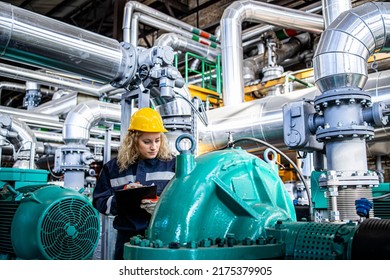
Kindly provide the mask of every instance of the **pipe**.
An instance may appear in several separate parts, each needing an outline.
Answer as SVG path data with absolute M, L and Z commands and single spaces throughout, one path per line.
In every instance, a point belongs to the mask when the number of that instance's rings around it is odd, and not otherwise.
M 73 143 L 82 144 L 86 144 L 89 139 L 89 134 L 91 127 L 99 121 L 103 120 L 111 122 L 120 122 L 121 118 L 120 117 L 121 114 L 120 105 L 97 101 L 88 101 L 78 105 L 68 113 L 63 126 L 63 137 L 65 144 Z
M 125 6 L 123 24 L 123 37 L 125 42 L 131 42 L 130 38 L 131 20 L 135 11 L 138 11 L 178 27 L 191 33 L 195 36 L 200 36 L 210 40 L 217 43 L 217 38 L 213 35 L 209 33 L 194 27 L 184 22 L 177 19 L 171 17 L 152 8 L 148 6 L 135 1 L 128 1 Z
M 61 22 L 11 5 L 0 1 L 0 41 L 0 53 L 3 58 L 20 63 L 65 71 L 105 82 L 120 81 L 128 74 L 124 72 L 129 70 L 127 66 L 134 64 L 135 58 L 131 57 L 134 53 L 131 53 L 132 49 L 125 50 L 118 41 Z
M 308 47 L 310 42 L 310 35 L 307 33 L 303 33 L 291 38 L 288 42 L 283 44 L 280 48 L 276 50 L 276 64 L 280 65 L 283 61 L 296 55 L 299 51 Z M 248 58 L 243 61 L 243 77 L 246 83 L 255 80 L 256 75 L 259 73 L 264 66 L 264 59 L 265 61 L 264 52 L 259 54 Z
M 32 112 L 37 113 L 53 115 L 62 115 L 68 113 L 71 109 L 77 105 L 78 101 L 78 97 L 76 92 L 72 92 L 70 93 L 65 95 L 57 99 L 52 100 L 45 103 L 31 110 Z
M 199 123 L 199 154 L 219 149 L 226 145 L 229 133 L 233 132 L 233 138 L 250 137 L 261 139 L 281 149 L 286 149 L 283 138 L 283 115 L 282 108 L 284 104 L 304 99 L 311 100 L 320 93 L 317 88 L 314 87 L 292 92 L 288 94 L 277 96 L 269 96 L 264 98 L 227 107 L 216 108 L 207 112 L 209 123 L 207 127 Z M 376 102 L 380 101 L 389 103 L 390 97 L 390 86 L 387 81 L 390 77 L 390 70 L 382 71 L 379 76 L 376 73 L 370 74 L 365 90 L 372 93 L 372 101 Z M 375 129 L 375 136 L 374 141 L 387 141 L 390 131 L 389 126 Z M 250 145 L 245 148 L 252 148 Z M 379 90 L 375 90 L 377 86 Z
M 17 119 L 12 117 L 11 131 L 17 132 L 18 136 L 17 138 L 18 142 L 13 145 L 20 147 L 16 150 L 20 152 L 18 158 L 13 167 L 24 168 L 35 169 L 35 160 L 36 148 L 39 146 L 43 149 L 43 145 L 38 145 L 37 139 L 35 137 L 31 129 L 23 122 Z M 26 166 L 22 161 L 28 159 L 28 165 Z
M 343 12 L 345 11 L 349 11 L 352 7 L 351 1 L 349 0 L 322 0 L 322 8 L 324 21 L 325 29 Z
M 20 109 L 5 107 L 0 105 L 0 110 L 2 113 L 17 117 L 20 121 L 24 122 L 31 127 L 44 128 L 55 130 L 62 130 L 64 124 L 60 121 L 58 116 L 48 115 L 33 112 Z M 105 130 L 97 128 L 92 128 L 91 133 L 100 137 L 104 137 Z M 103 103 L 109 106 L 117 107 L 117 110 L 119 110 L 119 105 L 108 103 Z M 119 138 L 119 133 L 115 132 L 112 132 L 112 137 Z M 98 102 L 97 100 L 92 102 Z
M 215 62 L 220 51 L 214 49 L 197 42 L 188 39 L 182 36 L 175 34 L 171 33 L 167 33 L 160 36 L 155 42 L 155 46 L 168 46 L 172 47 L 175 51 L 178 50 L 186 52 L 192 52 L 209 60 Z
M 140 22 L 146 25 L 174 33 L 176 33 L 187 38 L 191 39 L 196 42 L 198 42 L 204 45 L 209 46 L 215 49 L 220 49 L 220 45 L 207 39 L 199 37 L 200 36 L 195 36 L 191 33 L 179 27 L 174 26 L 171 24 L 161 20 L 152 17 L 146 14 L 134 13 L 134 14 L 131 20 L 131 25 L 130 42 L 134 47 L 138 46 L 138 26 L 139 22 Z
M 63 138 L 62 134 L 58 133 L 43 131 L 35 130 L 33 131 L 34 135 L 38 141 L 45 142 L 63 144 Z M 104 146 L 106 141 L 102 139 L 90 138 L 87 143 L 86 145 L 90 147 L 99 146 Z M 120 145 L 119 141 L 110 141 L 110 148 L 117 151 L 118 150 Z
M 222 59 L 223 79 L 223 84 L 224 102 L 225 106 L 235 105 L 244 101 L 242 69 L 243 60 L 242 47 L 242 23 L 244 20 L 257 21 L 263 21 L 278 26 L 301 30 L 319 34 L 324 30 L 322 16 L 286 8 L 279 6 L 248 0 L 233 2 L 224 12 L 221 20 L 222 38 L 221 37 Z
M 36 82 L 43 85 L 50 86 L 58 87 L 71 90 L 80 91 L 86 94 L 98 97 L 100 97 L 102 94 L 116 88 L 110 85 L 105 85 L 98 87 L 91 84 L 83 83 L 82 82 L 53 75 L 43 73 L 22 68 L 0 63 L 0 72 L 2 76 L 7 77 L 13 79 L 29 81 Z
M 258 37 L 262 34 L 266 32 L 273 31 L 278 28 L 272 25 L 258 25 L 245 29 L 242 33 L 242 41 L 245 42 L 254 37 Z M 310 13 L 315 13 L 320 12 L 322 8 L 321 3 L 322 2 L 316 2 L 300 10 L 302 11 Z
M 367 61 L 370 55 L 383 51 L 384 52 L 389 50 L 390 42 L 390 21 L 387 19 L 390 13 L 390 3 L 374 3 L 370 2 L 343 13 L 323 32 L 315 54 L 313 59 L 316 84 L 322 93 L 334 89 L 345 87 L 357 88 L 362 89 L 367 81 Z

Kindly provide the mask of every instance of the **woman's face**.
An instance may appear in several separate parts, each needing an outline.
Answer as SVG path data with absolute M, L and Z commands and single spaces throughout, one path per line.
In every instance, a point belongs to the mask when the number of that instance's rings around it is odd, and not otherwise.
M 142 159 L 151 159 L 156 158 L 157 155 L 160 148 L 161 142 L 161 135 L 159 132 L 153 133 L 155 132 L 145 132 L 140 135 L 138 142 L 139 156 Z

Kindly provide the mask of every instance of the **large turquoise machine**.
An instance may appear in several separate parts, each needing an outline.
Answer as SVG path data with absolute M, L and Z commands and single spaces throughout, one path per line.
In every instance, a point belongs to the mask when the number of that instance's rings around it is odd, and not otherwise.
M 48 171 L 44 170 L 21 169 L 15 168 L 0 168 L 0 259 L 57 260 L 73 260 L 90 258 L 99 241 L 100 219 L 96 210 L 85 196 L 73 190 L 54 185 L 47 184 Z
M 160 198 L 145 237 L 135 235 L 125 244 L 124 259 L 197 259 L 201 260 L 220 259 L 380 259 L 387 259 L 390 252 L 390 220 L 367 219 L 360 223 L 316 223 L 308 221 L 296 221 L 296 215 L 293 204 L 286 191 L 281 180 L 272 165 L 257 157 L 239 148 L 229 148 L 202 155 L 194 159 L 191 150 L 181 150 L 181 154 L 177 157 L 177 165 L 176 176 L 165 189 Z

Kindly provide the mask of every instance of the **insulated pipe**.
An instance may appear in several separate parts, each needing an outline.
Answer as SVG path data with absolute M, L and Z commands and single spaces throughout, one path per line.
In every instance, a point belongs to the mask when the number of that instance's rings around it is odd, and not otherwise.
M 93 96 L 100 97 L 102 94 L 116 88 L 110 85 L 105 85 L 98 87 L 91 84 L 81 82 L 57 76 L 22 68 L 0 63 L 0 74 L 5 77 L 18 80 L 22 80 L 36 82 L 43 85 L 50 86 L 79 91 Z
M 175 34 L 171 33 L 167 33 L 160 36 L 155 42 L 155 46 L 170 46 L 176 51 L 178 50 L 188 52 L 186 51 L 192 52 L 209 60 L 215 62 L 220 51 L 214 49 L 197 42 L 188 39 L 182 36 Z
M 322 16 L 312 14 L 265 3 L 247 0 L 233 2 L 224 12 L 221 21 L 221 27 L 222 33 L 221 37 L 222 59 L 223 79 L 223 97 L 225 106 L 235 105 L 244 101 L 242 69 L 243 69 L 242 37 L 242 22 L 246 20 L 253 21 L 260 21 L 278 26 L 306 31 L 313 33 L 320 33 L 324 30 Z
M 262 34 L 269 31 L 273 31 L 273 30 L 277 29 L 275 26 L 271 25 L 262 25 L 260 26 L 255 26 L 245 29 L 242 33 L 242 41 L 245 42 L 254 37 L 258 37 Z M 322 2 L 316 2 L 311 5 L 308 6 L 301 10 L 302 11 L 311 13 L 315 13 L 320 12 L 322 8 L 321 3 Z
M 204 45 L 209 46 L 215 49 L 220 49 L 220 45 L 216 43 L 202 37 L 195 36 L 189 32 L 164 21 L 154 18 L 146 14 L 134 13 L 133 18 L 132 16 L 131 23 L 130 42 L 134 47 L 138 46 L 138 26 L 139 22 L 144 24 L 150 26 L 170 32 L 179 34 L 196 42 L 198 42 Z
M 25 123 L 21 121 L 16 118 L 12 118 L 11 131 L 17 132 L 18 136 L 17 139 L 19 143 L 16 143 L 20 152 L 19 156 L 19 160 L 15 162 L 14 167 L 24 168 L 35 169 L 35 160 L 36 148 L 39 146 L 37 140 L 32 131 Z M 21 165 L 20 159 L 28 159 L 28 166 Z M 40 146 L 43 148 L 43 145 Z
M 238 139 L 244 137 L 251 137 L 263 140 L 275 146 L 284 150 L 286 149 L 283 138 L 283 113 L 282 108 L 284 104 L 304 99 L 307 100 L 312 100 L 321 93 L 317 88 L 313 87 L 278 96 L 271 96 L 252 101 L 239 104 L 233 106 L 217 108 L 207 112 L 209 123 L 210 124 L 206 127 L 199 123 L 199 154 L 219 149 L 226 145 L 229 133 L 233 133 L 233 139 Z M 385 103 L 389 103 L 390 97 L 390 86 L 388 82 L 390 75 L 390 70 L 380 72 L 380 75 L 373 73 L 369 75 L 369 79 L 365 88 L 366 92 L 371 93 L 373 102 L 381 101 Z M 374 141 L 383 141 L 387 142 L 390 132 L 389 126 L 375 129 L 375 136 Z M 253 146 L 245 145 L 241 146 L 248 148 L 254 148 Z
M 362 89 L 367 81 L 367 61 L 370 55 L 375 53 L 389 51 L 390 43 L 390 22 L 389 18 L 390 10 L 390 3 L 373 3 L 371 2 L 357 7 L 349 11 L 343 13 L 323 32 L 315 54 L 313 59 L 316 84 L 322 93 L 334 89 L 346 87 L 357 88 Z
M 37 113 L 47 114 L 52 115 L 61 115 L 67 113 L 74 107 L 78 104 L 78 97 L 76 92 L 72 92 L 70 93 L 65 95 L 60 98 L 49 101 L 39 106 L 34 108 L 30 111 Z
M 0 112 L 6 114 L 16 117 L 21 121 L 26 123 L 27 125 L 31 127 L 44 128 L 56 130 L 63 130 L 63 123 L 61 123 L 58 116 L 51 115 L 47 115 L 40 113 L 35 113 L 30 111 L 2 106 L 0 106 Z M 92 134 L 104 137 L 104 130 L 96 128 L 92 128 L 91 131 Z M 119 139 L 119 133 L 115 132 L 112 132 L 112 136 Z M 103 103 L 109 106 L 116 106 L 115 104 L 107 103 Z M 117 104 L 117 110 L 120 110 L 120 106 Z M 98 102 L 97 100 L 92 102 Z M 119 120 L 117 123 L 120 124 Z
M 34 135 L 38 141 L 48 143 L 54 143 L 63 144 L 63 138 L 62 134 L 58 133 L 43 131 L 35 130 L 33 131 Z M 87 143 L 86 145 L 92 147 L 99 145 L 100 146 L 104 146 L 106 141 L 102 139 L 90 138 Z M 111 141 L 110 144 L 110 148 L 117 151 L 120 145 L 119 141 Z
M 89 101 L 80 104 L 70 111 L 67 116 L 64 123 L 63 130 L 63 137 L 65 144 L 75 143 L 84 145 L 88 142 L 90 129 L 99 121 L 103 120 L 111 122 L 120 122 L 121 118 L 120 117 L 121 114 L 120 105 L 97 101 Z
M 325 30 L 342 12 L 346 11 L 349 11 L 352 7 L 351 1 L 349 0 L 322 0 L 322 8 L 325 27 Z
M 114 82 L 121 81 L 127 74 L 128 66 L 134 64 L 134 60 L 131 56 L 131 49 L 125 50 L 118 41 L 61 22 L 11 5 L 3 2 L 0 2 L 0 43 L 0 52 L 2 58 L 26 64 L 73 73 L 94 79 L 104 82 Z
M 194 27 L 184 22 L 177 19 L 171 17 L 152 8 L 148 6 L 135 1 L 128 1 L 125 6 L 123 24 L 123 37 L 125 42 L 130 42 L 130 36 L 129 31 L 131 27 L 131 20 L 135 11 L 138 11 L 163 21 L 181 28 L 191 33 L 195 36 L 200 36 L 210 40 L 217 43 L 217 38 L 213 35 L 209 33 Z

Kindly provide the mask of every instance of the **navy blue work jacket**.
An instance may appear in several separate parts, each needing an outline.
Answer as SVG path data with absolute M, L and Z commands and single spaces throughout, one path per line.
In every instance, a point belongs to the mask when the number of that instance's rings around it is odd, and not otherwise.
M 113 226 L 116 230 L 124 230 L 137 232 L 141 232 L 147 228 L 151 215 L 144 210 L 136 211 L 125 216 L 119 216 L 117 212 L 116 199 L 114 194 L 115 190 L 120 190 L 127 184 L 131 182 L 138 182 L 144 185 L 151 185 L 153 184 L 157 186 L 157 195 L 160 195 L 165 187 L 175 174 L 175 158 L 168 161 L 163 161 L 156 158 L 155 159 L 139 160 L 130 166 L 125 170 L 120 173 L 116 157 L 105 164 L 102 169 L 93 193 L 93 206 L 101 213 L 107 215 L 111 214 L 115 216 Z

